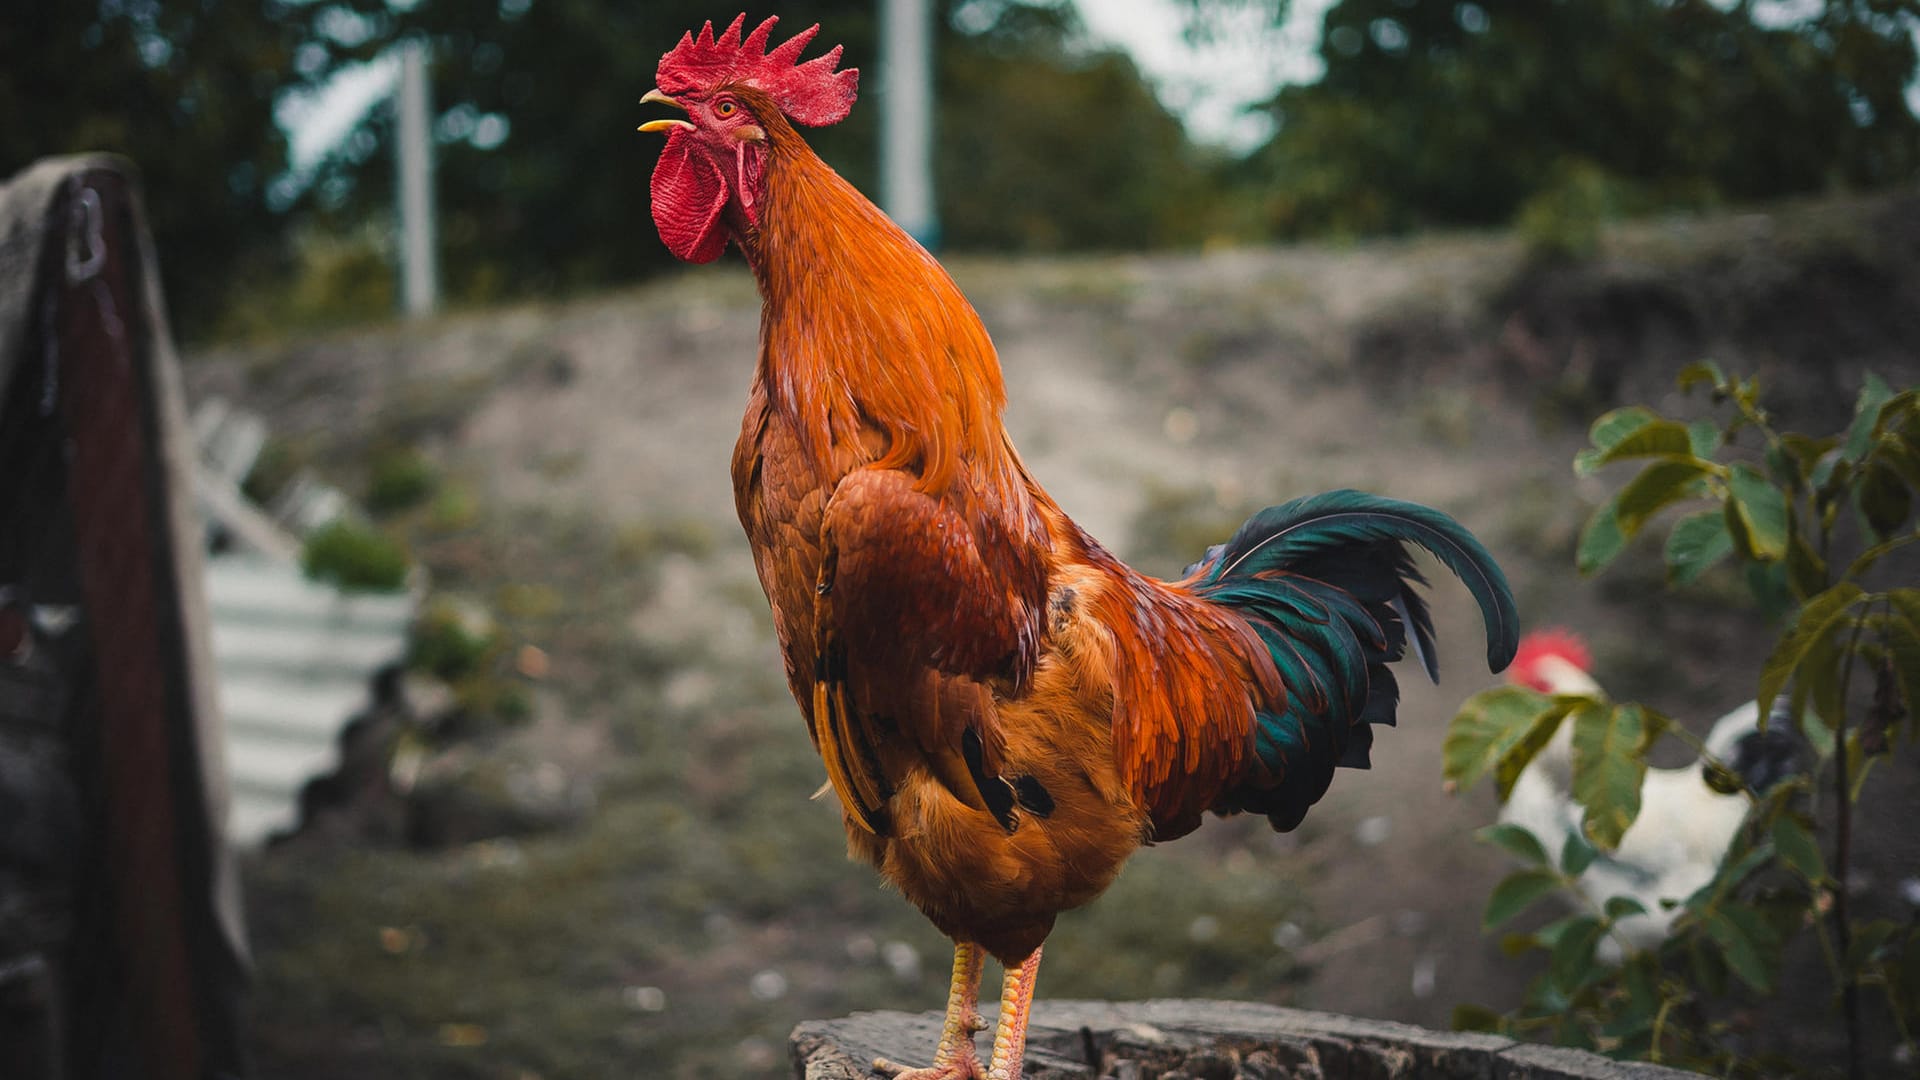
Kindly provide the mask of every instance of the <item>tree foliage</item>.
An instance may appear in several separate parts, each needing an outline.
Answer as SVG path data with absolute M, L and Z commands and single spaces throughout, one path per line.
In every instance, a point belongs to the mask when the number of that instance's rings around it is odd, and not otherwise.
M 1762 26 L 1752 3 L 1696 0 L 1341 0 L 1327 12 L 1320 47 L 1326 77 L 1277 96 L 1278 136 L 1249 160 L 1227 164 L 1196 150 L 1126 57 L 1091 46 L 1069 0 L 937 0 L 935 170 L 945 241 L 951 248 L 1020 251 L 1183 245 L 1225 236 L 1238 240 L 1519 220 L 1538 249 L 1575 256 L 1594 247 L 1598 217 L 1658 205 L 1736 200 L 1903 180 L 1920 165 L 1920 131 L 1902 96 L 1913 77 L 1920 0 L 1829 0 L 1802 24 Z M 696 0 L 240 0 L 81 0 L 19 6 L 0 38 L 0 169 L 9 173 L 46 154 L 97 148 L 125 153 L 142 168 L 170 298 L 188 337 L 206 333 L 241 282 L 256 288 L 288 269 L 289 237 L 301 236 L 305 276 L 286 307 L 362 313 L 381 306 L 378 233 L 393 205 L 388 110 L 379 107 L 311 176 L 292 177 L 274 110 L 289 91 L 318 86 L 351 61 L 368 61 L 408 34 L 431 42 L 443 275 L 455 297 L 577 289 L 636 279 L 673 265 L 651 230 L 647 184 L 658 142 L 634 133 L 659 55 L 686 29 L 733 12 Z M 800 0 L 777 8 L 791 30 L 818 20 L 865 73 L 862 104 L 845 123 L 807 133 L 819 152 L 860 187 L 873 190 L 879 98 L 878 6 L 870 0 Z M 1285 13 L 1286 0 L 1187 0 L 1194 35 L 1219 32 L 1218 12 L 1254 4 Z
M 1802 24 L 1764 26 L 1751 3 L 1667 0 L 1341 0 L 1326 13 L 1320 48 L 1326 75 L 1316 84 L 1284 88 L 1272 104 L 1279 133 L 1251 164 L 1251 179 L 1269 186 L 1267 218 L 1280 234 L 1398 230 L 1429 224 L 1489 224 L 1507 221 L 1533 200 L 1547 200 L 1537 219 L 1551 231 L 1556 201 L 1583 213 L 1770 197 L 1904 180 L 1920 165 L 1920 126 L 1902 96 L 1917 67 L 1912 33 L 1920 18 L 1916 0 L 1830 0 Z
M 1920 929 L 1854 914 L 1849 886 L 1855 815 L 1869 767 L 1920 731 L 1920 592 L 1888 568 L 1888 557 L 1920 540 L 1913 504 L 1920 487 L 1920 387 L 1896 391 L 1870 375 L 1846 431 L 1821 437 L 1777 429 L 1760 402 L 1760 386 L 1703 361 L 1680 373 L 1680 389 L 1708 391 L 1726 417 L 1685 423 L 1634 405 L 1597 418 L 1574 470 L 1584 475 L 1623 461 L 1639 471 L 1592 515 L 1578 543 L 1581 572 L 1596 573 L 1620 557 L 1634 537 L 1678 509 L 1663 549 L 1670 582 L 1685 585 L 1722 562 L 1738 565 L 1758 603 L 1788 616 L 1755 689 L 1759 716 L 1787 716 L 1819 759 L 1812 773 L 1750 796 L 1746 826 L 1725 852 L 1711 881 L 1680 901 L 1670 935 L 1655 948 L 1637 949 L 1625 938 L 1620 961 L 1602 960 L 1598 945 L 1623 919 L 1646 912 L 1632 897 L 1588 898 L 1575 884 L 1597 852 L 1615 849 L 1638 813 L 1648 748 L 1663 731 L 1703 746 L 1665 718 L 1639 705 L 1506 686 L 1474 695 L 1453 720 L 1445 744 L 1445 775 L 1463 787 L 1492 771 L 1501 797 L 1563 722 L 1573 724 L 1571 794 L 1584 810 L 1582 829 L 1556 860 L 1520 825 L 1497 825 L 1482 835 L 1524 864 L 1492 889 L 1485 915 L 1491 931 L 1551 894 L 1567 896 L 1576 913 L 1502 942 L 1511 952 L 1546 951 L 1549 965 L 1519 1008 L 1504 1014 L 1467 1006 L 1455 1016 L 1460 1026 L 1536 1034 L 1621 1056 L 1674 1062 L 1721 1074 L 1776 1074 L 1796 1063 L 1752 1057 L 1722 1023 L 1727 1002 L 1780 989 L 1790 945 L 1809 927 L 1818 939 L 1842 1020 L 1853 1075 L 1860 1075 L 1864 1023 L 1884 1017 L 1881 1039 L 1915 1053 L 1920 1021 Z M 1730 793 L 1746 789 L 1725 763 L 1709 760 L 1705 778 Z
M 10 176 L 44 155 L 109 150 L 130 157 L 139 166 L 168 294 L 182 327 L 190 333 L 210 322 L 228 280 L 274 266 L 283 222 L 268 204 L 267 185 L 285 166 L 285 140 L 274 120 L 274 99 L 283 88 L 325 78 L 341 57 L 314 28 L 321 9 L 284 0 L 208 0 L 187 4 L 140 0 L 10 4 L 0 45 L 0 177 Z
M 659 152 L 659 138 L 634 134 L 634 126 L 659 111 L 636 102 L 652 86 L 659 57 L 687 30 L 733 14 L 693 0 L 614 5 L 603 0 L 425 0 L 381 24 L 382 40 L 420 33 L 432 43 L 439 154 L 437 174 L 446 278 L 454 292 L 480 298 L 496 291 L 553 290 L 631 280 L 673 265 L 651 222 L 647 182 Z M 1078 24 L 1068 4 L 954 0 L 936 5 L 937 190 L 946 243 L 956 248 L 1010 250 L 1135 247 L 1197 237 L 1196 219 L 1173 210 L 1202 180 L 1178 122 L 1159 105 L 1125 56 L 1069 48 Z M 877 7 L 871 0 L 816 0 L 781 5 L 778 37 L 821 22 L 820 45 L 843 44 L 846 64 L 862 68 L 861 103 L 841 124 L 804 132 L 811 146 L 858 187 L 875 192 L 880 81 Z M 340 218 L 378 213 L 391 202 L 391 173 L 382 151 L 391 125 L 382 117 L 371 128 L 377 138 L 334 158 L 322 183 L 336 192 Z M 370 20 L 385 17 L 386 0 L 342 0 Z M 483 121 L 504 139 L 475 139 Z

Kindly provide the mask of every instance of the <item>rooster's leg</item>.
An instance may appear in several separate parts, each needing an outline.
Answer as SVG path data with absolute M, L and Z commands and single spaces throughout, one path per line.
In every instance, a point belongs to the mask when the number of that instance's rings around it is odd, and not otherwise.
M 1024 1050 L 1032 996 L 1042 949 L 1037 947 L 1017 968 L 1009 968 L 1005 975 L 993 1050 L 986 1076 L 988 1080 L 1020 1080 L 1024 1061 Z
M 971 942 L 956 942 L 952 980 L 942 1033 L 931 1068 L 912 1069 L 884 1059 L 876 1059 L 873 1069 L 899 1080 L 982 1080 L 983 1075 L 972 1035 L 984 1027 L 984 1021 L 978 1012 L 977 999 L 982 962 L 980 949 Z

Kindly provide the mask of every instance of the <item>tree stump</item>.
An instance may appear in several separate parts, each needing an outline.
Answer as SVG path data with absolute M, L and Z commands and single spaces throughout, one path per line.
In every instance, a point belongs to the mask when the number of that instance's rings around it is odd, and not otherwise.
M 1667 1080 L 1695 1075 L 1659 1066 L 1620 1062 L 1587 1052 L 1544 1046 L 1488 1034 L 1437 1032 L 1409 1025 L 1246 1002 L 1171 1000 L 1125 1003 L 1056 1000 L 1035 1003 L 1027 1047 L 1025 1080 L 1364 1080 L 1438 1077 L 1483 1080 Z M 790 1037 L 790 1050 L 796 1080 L 872 1080 L 871 1062 L 877 1057 L 923 1065 L 930 1059 L 942 1025 L 940 1013 L 866 1012 L 835 1020 L 803 1022 Z

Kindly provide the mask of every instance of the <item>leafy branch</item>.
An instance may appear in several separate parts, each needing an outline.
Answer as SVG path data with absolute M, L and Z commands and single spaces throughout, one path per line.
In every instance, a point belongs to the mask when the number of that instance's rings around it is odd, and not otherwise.
M 1862 992 L 1884 997 L 1898 1039 L 1912 1055 L 1920 1022 L 1920 927 L 1853 919 L 1845 887 L 1852 859 L 1855 810 L 1872 764 L 1920 724 L 1920 591 L 1883 572 L 1888 560 L 1920 539 L 1912 520 L 1920 481 L 1920 392 L 1867 377 L 1846 430 L 1820 438 L 1780 429 L 1762 404 L 1758 380 L 1733 378 L 1710 361 L 1689 365 L 1677 378 L 1682 392 L 1707 392 L 1722 418 L 1682 422 L 1636 404 L 1601 415 L 1573 466 L 1581 476 L 1627 461 L 1639 469 L 1585 524 L 1575 560 L 1582 574 L 1599 573 L 1656 523 L 1671 521 L 1662 551 L 1670 587 L 1686 586 L 1723 563 L 1737 566 L 1762 611 L 1783 616 L 1782 630 L 1761 668 L 1754 699 L 1760 725 L 1785 719 L 1817 759 L 1813 772 L 1757 791 L 1697 739 L 1653 709 L 1596 695 L 1546 695 L 1513 685 L 1484 691 L 1465 702 L 1446 735 L 1443 768 L 1451 786 L 1464 789 L 1489 774 L 1503 804 L 1550 747 L 1578 828 L 1570 826 L 1557 861 L 1540 838 L 1515 823 L 1492 826 L 1479 835 L 1521 863 L 1490 894 L 1484 924 L 1496 930 L 1551 895 L 1565 900 L 1575 913 L 1501 940 L 1508 953 L 1547 952 L 1547 967 L 1518 1009 L 1504 1014 L 1466 1005 L 1456 1015 L 1457 1026 L 1539 1035 L 1625 1057 L 1672 1062 L 1729 1074 L 1776 1072 L 1798 1064 L 1743 1057 L 1727 1039 L 1722 1016 L 1729 993 L 1777 993 L 1787 948 L 1812 926 L 1841 1006 L 1850 1075 L 1861 1075 Z M 1641 815 L 1649 749 L 1662 734 L 1679 738 L 1700 753 L 1702 782 L 1722 795 L 1745 794 L 1746 819 L 1704 883 L 1685 896 L 1661 896 L 1657 915 L 1635 896 L 1601 894 L 1624 840 Z M 1623 933 L 1635 920 L 1666 920 L 1664 936 L 1647 946 L 1644 925 Z M 1854 676 L 1866 673 L 1873 703 L 1861 709 Z

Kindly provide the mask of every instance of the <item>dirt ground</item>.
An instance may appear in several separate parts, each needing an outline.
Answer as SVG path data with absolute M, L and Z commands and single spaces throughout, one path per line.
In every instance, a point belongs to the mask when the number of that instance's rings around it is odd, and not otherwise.
M 477 510 L 470 523 L 414 535 L 438 582 L 505 607 L 511 637 L 550 656 L 530 723 L 432 749 L 449 774 L 495 762 L 590 790 L 595 810 L 566 829 L 423 850 L 351 826 L 315 831 L 249 861 L 259 963 L 255 1041 L 263 1074 L 302 1078 L 366 1074 L 494 1077 L 780 1075 L 784 1032 L 801 1019 L 859 1007 L 937 1008 L 946 966 L 941 939 L 841 853 L 832 807 L 807 799 L 822 777 L 780 678 L 770 627 L 731 504 L 727 467 L 754 352 L 758 304 L 744 270 L 717 268 L 632 292 L 204 355 L 189 364 L 193 394 L 234 396 L 272 417 L 278 437 L 350 488 L 363 482 L 368 449 L 397 442 L 420 448 Z M 1148 572 L 1170 574 L 1260 505 L 1347 485 L 1440 506 L 1473 527 L 1510 571 L 1527 625 L 1571 625 L 1591 637 L 1608 689 L 1705 724 L 1750 693 L 1769 635 L 1726 582 L 1668 597 L 1650 557 L 1593 583 L 1573 576 L 1571 546 L 1586 513 L 1620 478 L 1575 482 L 1568 465 L 1590 417 L 1623 397 L 1677 406 L 1664 387 L 1679 364 L 1705 353 L 1779 377 L 1810 413 L 1850 400 L 1863 366 L 1912 379 L 1920 245 L 1870 223 L 1920 220 L 1909 203 L 1890 202 L 1621 229 L 1600 268 L 1535 271 L 1505 237 L 1464 236 L 1347 248 L 1033 261 L 953 260 L 1000 348 L 1009 390 L 1008 425 L 1031 470 L 1079 522 Z M 1372 771 L 1344 773 L 1298 833 L 1276 837 L 1261 822 L 1222 821 L 1137 859 L 1108 897 L 1060 922 L 1040 982 L 1041 996 L 1240 996 L 1445 1028 L 1455 1004 L 1514 1005 L 1535 966 L 1504 957 L 1479 928 L 1481 904 L 1505 863 L 1470 837 L 1495 814 L 1489 791 L 1443 792 L 1439 751 L 1448 716 L 1464 697 L 1491 683 L 1470 597 L 1433 567 L 1444 680 L 1435 688 L 1405 676 L 1399 727 L 1377 739 Z M 1776 290 L 1866 274 L 1892 280 L 1866 308 L 1805 309 L 1790 335 L 1756 320 Z M 518 614 L 509 599 L 532 588 L 553 600 Z M 1847 355 L 1813 359 L 1844 331 Z M 1835 320 L 1833 338 L 1801 324 Z

